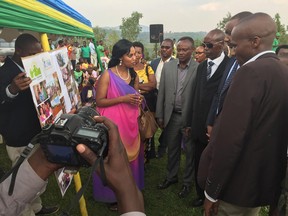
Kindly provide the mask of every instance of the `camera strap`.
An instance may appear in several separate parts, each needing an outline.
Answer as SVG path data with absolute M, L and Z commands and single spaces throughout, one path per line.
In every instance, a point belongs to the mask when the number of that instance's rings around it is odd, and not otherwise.
M 20 166 L 23 162 L 28 156 L 31 152 L 34 147 L 34 144 L 30 143 L 29 143 L 21 154 L 15 165 L 14 165 L 10 171 L 9 171 L 1 178 L 0 183 L 1 183 L 12 174 L 11 179 L 11 180 L 8 193 L 10 197 L 13 193 L 15 184 L 16 177 Z
M 61 215 L 62 216 L 69 216 L 70 213 L 73 208 L 73 207 L 77 206 L 77 204 L 82 196 L 86 191 L 89 183 L 91 179 L 92 175 L 96 170 L 98 165 L 100 165 L 100 177 L 104 186 L 108 185 L 107 184 L 107 181 L 104 166 L 104 159 L 102 155 L 95 161 L 95 162 L 92 167 L 87 181 L 86 181 L 85 185 L 81 187 L 81 188 L 74 197 L 73 199 L 70 203 L 70 205 L 67 211 L 64 210 Z

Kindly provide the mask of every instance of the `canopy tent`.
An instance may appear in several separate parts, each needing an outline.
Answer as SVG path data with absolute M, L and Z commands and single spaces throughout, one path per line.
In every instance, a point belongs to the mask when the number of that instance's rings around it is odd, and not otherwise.
M 92 38 L 94 37 L 91 22 L 84 17 L 72 8 L 67 5 L 61 0 L 1 0 L 0 3 L 1 12 L 0 15 L 0 33 L 1 31 L 0 38 L 6 28 L 10 28 L 17 29 L 23 31 L 31 31 L 35 32 L 53 34 L 69 36 L 74 36 Z

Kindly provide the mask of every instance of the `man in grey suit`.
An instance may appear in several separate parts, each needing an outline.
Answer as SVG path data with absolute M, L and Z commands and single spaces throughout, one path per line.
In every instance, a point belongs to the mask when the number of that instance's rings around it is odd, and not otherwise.
M 195 83 L 195 79 L 198 63 L 191 58 L 194 47 L 194 42 L 192 38 L 188 37 L 183 37 L 178 40 L 177 49 L 178 59 L 165 63 L 163 67 L 157 100 L 156 117 L 160 127 L 165 129 L 165 142 L 167 142 L 168 150 L 168 156 L 167 175 L 164 181 L 158 185 L 158 189 L 164 189 L 169 187 L 170 185 L 178 182 L 178 176 L 177 176 L 179 168 L 181 155 L 181 141 L 184 140 L 184 144 L 186 157 L 186 164 L 183 179 L 183 186 L 179 196 L 183 198 L 182 194 L 187 194 L 193 179 L 194 169 L 194 160 L 192 142 L 190 135 L 191 125 L 192 111 L 192 96 L 193 86 Z
M 161 76 L 163 66 L 165 62 L 168 62 L 175 59 L 172 57 L 174 44 L 173 40 L 169 38 L 165 38 L 161 44 L 161 51 L 160 49 L 161 54 L 160 58 L 157 58 L 152 61 L 151 62 L 150 64 L 155 73 L 157 84 L 156 86 L 157 90 L 159 89 Z M 167 144 L 168 143 L 164 142 L 164 132 L 163 130 L 161 134 L 159 137 L 159 144 L 158 148 L 157 157 L 159 158 L 163 157 L 166 153 L 167 148 Z M 152 149 L 154 148 L 155 151 L 155 145 L 150 147 Z

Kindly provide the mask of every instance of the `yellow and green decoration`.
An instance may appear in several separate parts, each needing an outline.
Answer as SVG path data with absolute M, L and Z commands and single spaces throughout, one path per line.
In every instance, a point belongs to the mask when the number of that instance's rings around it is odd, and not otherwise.
M 44 51 L 50 51 L 47 34 L 52 34 L 69 36 L 74 37 L 94 38 L 91 22 L 84 17 L 79 13 L 60 0 L 0 0 L 0 28 L 8 28 L 38 32 L 40 33 L 41 41 Z M 80 200 L 80 211 L 82 216 L 87 216 L 86 204 L 83 195 Z M 75 186 L 78 191 L 81 187 L 81 180 L 79 174 L 75 175 L 74 174 Z
M 0 16 L 0 28 L 11 28 L 39 32 L 40 34 L 41 41 L 44 51 L 48 51 L 50 50 L 48 42 L 48 38 L 47 34 L 63 35 L 68 36 L 75 37 L 94 38 L 91 22 L 75 10 L 69 6 L 65 4 L 62 0 L 0 0 L 0 7 L 1 11 Z M 104 67 L 100 64 L 101 71 Z M 100 57 L 97 61 L 101 62 Z
M 0 17 L 0 27 L 14 28 L 18 29 L 34 31 L 37 32 L 54 34 L 70 36 L 77 36 L 81 37 L 94 38 L 91 22 L 84 17 L 79 13 L 72 8 L 67 5 L 61 0 L 1 0 L 0 3 L 1 12 Z

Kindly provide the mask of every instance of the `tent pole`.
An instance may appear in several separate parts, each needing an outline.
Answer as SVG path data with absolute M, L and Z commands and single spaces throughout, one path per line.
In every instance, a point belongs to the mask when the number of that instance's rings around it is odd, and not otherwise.
M 49 47 L 48 37 L 46 33 L 40 33 L 40 38 L 42 46 L 44 53 L 46 51 L 50 51 L 50 45 Z

